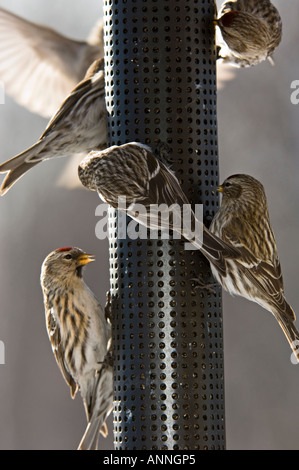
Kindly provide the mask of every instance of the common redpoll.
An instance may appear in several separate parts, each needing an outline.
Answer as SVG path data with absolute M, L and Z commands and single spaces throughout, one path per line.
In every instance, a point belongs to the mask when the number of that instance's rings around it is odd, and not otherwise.
M 224 61 L 240 67 L 246 67 L 258 64 L 266 59 L 271 61 L 271 57 L 275 50 L 281 42 L 282 32 L 282 22 L 278 11 L 270 0 L 228 0 L 223 3 L 219 12 L 218 19 L 214 21 L 220 29 L 225 44 L 219 44 L 220 48 L 219 56 Z
M 299 361 L 299 334 L 294 324 L 295 315 L 293 310 L 285 299 L 281 267 L 277 251 L 275 239 L 270 222 L 266 197 L 263 185 L 253 177 L 246 175 L 241 174 L 228 177 L 218 189 L 223 195 L 222 203 L 210 226 L 210 231 L 239 251 L 239 258 L 226 260 L 226 270 L 223 274 L 211 263 L 211 268 L 215 277 L 224 288 L 232 295 L 239 295 L 257 303 L 273 314 L 281 327 L 298 361 Z
M 48 27 L 30 22 L 0 7 L 0 81 L 5 85 L 5 89 L 20 104 L 44 117 L 49 118 L 53 115 L 63 100 L 84 77 L 86 70 L 95 60 L 104 56 L 103 45 L 103 29 L 101 21 L 97 23 L 86 41 L 79 41 L 70 39 Z
M 1 194 L 4 195 L 15 182 L 26 172 L 40 162 L 51 158 L 58 157 L 69 156 L 80 153 L 87 154 L 90 150 L 102 148 L 106 147 L 107 139 L 104 72 L 103 71 L 104 63 L 103 59 L 99 59 L 90 66 L 83 81 L 78 84 L 72 92 L 66 99 L 50 121 L 46 129 L 38 141 L 31 147 L 15 157 L 7 161 L 0 165 L 0 173 L 8 172 L 1 187 Z
M 192 210 L 183 210 L 190 208 L 190 204 L 173 172 L 155 157 L 148 146 L 138 143 L 129 143 L 119 146 L 114 146 L 102 151 L 90 153 L 81 163 L 78 170 L 80 179 L 83 185 L 91 190 L 97 191 L 101 199 L 115 208 L 119 209 L 119 197 L 125 197 L 127 201 L 121 201 L 121 208 L 131 217 L 141 224 L 151 229 L 172 230 L 192 243 L 223 273 L 226 268 L 225 256 L 233 257 L 238 255 L 237 250 L 209 232 L 200 220 L 196 219 L 195 215 Z M 147 210 L 142 212 L 140 205 Z
M 163 223 L 163 213 L 155 219 L 144 213 L 138 203 L 150 210 L 152 205 L 166 205 L 165 210 L 173 209 L 173 219 L 164 218 L 171 229 L 181 234 L 203 253 L 210 263 L 213 274 L 223 287 L 231 293 L 240 295 L 258 303 L 274 314 L 283 329 L 298 360 L 299 335 L 294 325 L 295 314 L 284 298 L 281 271 L 267 209 L 266 199 L 262 185 L 251 177 L 241 176 L 229 178 L 220 189 L 227 195 L 209 230 L 201 224 L 201 233 L 192 239 L 192 234 L 181 225 L 181 218 L 176 216 L 184 204 L 188 206 L 189 202 L 174 174 L 162 163 L 157 160 L 148 147 L 137 143 L 130 143 L 119 147 L 115 146 L 100 152 L 91 152 L 79 165 L 79 177 L 83 185 L 92 190 L 96 190 L 103 200 L 118 210 L 119 196 L 126 196 L 126 206 L 120 207 L 135 220 L 149 228 L 167 228 Z M 192 226 L 196 225 L 194 212 Z M 241 232 L 240 238 L 237 230 Z M 175 224 L 175 219 L 180 222 Z
M 111 330 L 110 323 L 106 320 L 104 312 L 94 295 L 83 281 L 82 272 L 84 266 L 94 260 L 93 256 L 87 254 L 78 248 L 64 247 L 50 253 L 43 262 L 41 273 L 41 283 L 44 301 L 47 330 L 55 358 L 63 376 L 70 388 L 72 398 L 74 398 L 79 388 L 84 403 L 88 424 L 78 449 L 97 449 L 99 432 L 106 436 L 108 432 L 105 421 L 113 406 L 113 368 L 106 359 L 109 352 L 111 337 Z

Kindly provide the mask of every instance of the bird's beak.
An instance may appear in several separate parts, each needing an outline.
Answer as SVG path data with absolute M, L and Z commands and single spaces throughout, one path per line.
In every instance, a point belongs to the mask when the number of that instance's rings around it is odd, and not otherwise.
M 219 25 L 218 24 L 218 19 L 215 19 L 212 21 L 215 26 Z
M 220 185 L 217 189 L 218 192 L 223 192 L 223 186 Z
M 83 254 L 79 256 L 78 261 L 79 265 L 82 266 L 83 266 L 91 262 L 95 261 L 95 257 L 92 255 L 87 254 Z

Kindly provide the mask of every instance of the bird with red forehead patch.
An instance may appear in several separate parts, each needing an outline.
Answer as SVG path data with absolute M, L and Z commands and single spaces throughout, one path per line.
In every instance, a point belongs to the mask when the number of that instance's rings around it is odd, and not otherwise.
M 258 64 L 267 59 L 273 63 L 272 56 L 275 50 L 281 42 L 282 34 L 282 23 L 280 15 L 276 7 L 272 4 L 270 0 L 233 0 L 231 1 L 225 1 L 222 5 L 219 12 L 218 17 L 214 22 L 219 28 L 220 32 L 217 32 L 217 44 L 219 48 L 218 56 L 223 61 L 239 67 L 247 67 Z
M 86 253 L 77 247 L 64 247 L 55 250 L 48 255 L 43 263 L 41 273 L 41 283 L 43 294 L 48 335 L 56 361 L 65 380 L 69 386 L 72 398 L 80 391 L 85 408 L 88 424 L 82 439 L 79 445 L 79 449 L 97 449 L 99 432 L 106 436 L 108 432 L 105 421 L 112 409 L 113 403 L 113 366 L 105 359 L 109 357 L 111 337 L 111 327 L 99 302 L 83 280 L 83 267 L 95 260 L 94 256 Z
M 73 250 L 72 249 L 72 247 L 62 247 L 64 248 L 60 248 L 56 250 L 56 252 L 60 252 Z

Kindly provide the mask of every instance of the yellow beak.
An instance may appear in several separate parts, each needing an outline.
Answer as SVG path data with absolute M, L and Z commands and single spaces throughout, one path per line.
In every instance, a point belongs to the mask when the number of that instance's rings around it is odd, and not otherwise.
M 95 259 L 94 255 L 84 254 L 83 254 L 78 258 L 78 262 L 80 266 L 83 266 L 91 262 L 95 261 Z
M 220 185 L 217 189 L 218 192 L 223 192 L 223 186 Z

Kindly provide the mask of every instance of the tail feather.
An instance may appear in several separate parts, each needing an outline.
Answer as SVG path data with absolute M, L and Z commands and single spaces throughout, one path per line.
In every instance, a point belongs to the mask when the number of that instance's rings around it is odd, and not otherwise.
M 292 320 L 289 319 L 286 315 L 281 313 L 282 312 L 275 313 L 277 312 L 273 312 L 275 317 L 283 331 L 286 337 L 293 352 L 293 354 L 297 362 L 299 363 L 299 333 L 296 328 Z M 288 306 L 292 311 L 293 315 L 295 314 L 289 305 Z
M 2 196 L 6 194 L 11 187 L 16 183 L 19 178 L 29 170 L 39 163 L 40 162 L 31 163 L 27 163 L 25 162 L 18 167 L 14 169 L 9 171 L 4 180 L 1 187 L 1 194 Z
M 198 248 L 208 260 L 217 270 L 222 276 L 227 276 L 227 258 L 232 259 L 237 259 L 240 255 L 238 249 L 227 243 L 212 233 L 205 227 L 203 227 L 203 235 L 202 240 L 195 240 L 191 242 L 194 246 Z
M 87 427 L 78 447 L 78 450 L 98 450 L 98 446 L 99 432 L 106 438 L 108 434 L 108 429 L 106 423 L 101 425 L 101 416 L 93 419 L 88 423 Z
M 1 195 L 3 196 L 15 183 L 20 177 L 37 164 L 42 160 L 36 159 L 37 154 L 42 150 L 41 141 L 39 141 L 28 149 L 16 156 L 0 165 L 0 173 L 8 173 L 3 182 L 1 188 Z M 32 162 L 29 160 L 35 160 Z

